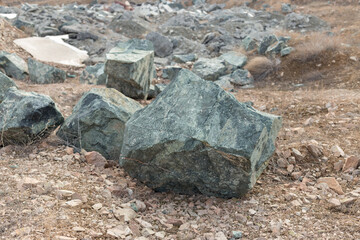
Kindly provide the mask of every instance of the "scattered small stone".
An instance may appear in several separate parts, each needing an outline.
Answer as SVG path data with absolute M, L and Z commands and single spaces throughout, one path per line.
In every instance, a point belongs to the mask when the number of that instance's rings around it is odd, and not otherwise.
M 215 235 L 215 240 L 227 240 L 227 239 L 226 235 L 222 232 L 217 232 Z
M 311 144 L 307 146 L 307 148 L 310 153 L 313 157 L 318 159 L 319 158 L 323 156 L 323 152 L 322 151 L 318 146 Z
M 79 199 L 75 199 L 70 201 L 65 202 L 64 206 L 65 204 L 65 206 L 74 207 L 78 206 L 82 204 L 82 201 Z
M 337 207 L 341 205 L 341 203 L 338 199 L 334 198 L 329 199 L 328 201 L 332 206 L 333 207 Z
M 125 220 L 123 221 L 128 222 L 133 219 L 136 218 L 137 214 L 136 213 L 133 209 L 129 208 L 117 208 L 114 212 L 115 217 L 119 220 Z
M 346 157 L 342 170 L 345 172 L 349 171 L 351 169 L 357 169 L 359 165 L 360 159 L 360 158 L 355 156 L 351 156 L 347 158 Z
M 336 157 L 344 157 L 345 155 L 344 151 L 337 145 L 334 145 L 331 149 L 331 151 L 334 155 Z
M 112 237 L 119 238 L 124 238 L 132 233 L 131 229 L 126 225 L 119 225 L 114 228 L 108 229 L 106 234 Z
M 96 203 L 98 204 L 95 204 L 91 207 L 95 210 L 99 210 L 104 206 L 100 203 Z
M 334 190 L 334 191 L 340 195 L 343 195 L 344 193 L 340 185 L 337 180 L 333 177 L 322 177 L 317 180 L 317 183 L 326 183 L 330 189 Z
M 232 231 L 232 234 L 233 238 L 238 239 L 242 238 L 243 233 L 240 231 Z
M 84 232 L 85 230 L 85 228 L 81 227 L 73 227 L 73 231 L 78 232 Z

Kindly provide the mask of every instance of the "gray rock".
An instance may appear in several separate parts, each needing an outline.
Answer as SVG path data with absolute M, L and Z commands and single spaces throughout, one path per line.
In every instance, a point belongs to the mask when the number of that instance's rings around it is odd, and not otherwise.
M 156 89 L 155 85 L 151 84 L 150 85 L 148 93 L 148 99 L 152 99 L 157 97 L 156 96 L 158 95 L 158 93 Z
M 65 81 L 66 77 L 66 72 L 62 70 L 46 64 L 37 61 L 29 57 L 28 61 L 28 65 L 30 80 L 33 83 L 42 84 L 61 83 Z
M 307 31 L 316 31 L 327 30 L 329 27 L 327 23 L 319 18 L 311 15 L 304 15 L 296 13 L 292 12 L 294 13 L 287 14 L 285 17 L 284 25 L 286 29 L 290 30 Z
M 104 88 L 95 88 L 84 94 L 73 110 L 72 114 L 66 120 L 57 133 L 57 135 L 67 143 L 86 150 L 89 151 L 97 151 L 103 155 L 106 159 L 117 160 L 120 155 L 120 150 L 122 145 L 125 126 L 125 124 L 134 112 L 142 108 L 140 104 L 122 94 L 114 89 Z
M 227 52 L 229 53 L 222 54 L 219 58 L 223 60 L 224 60 L 226 67 L 231 71 L 241 68 L 247 63 L 247 56 L 244 55 L 240 53 L 232 52 Z
M 173 61 L 177 63 L 182 63 L 193 62 L 197 60 L 198 59 L 196 54 L 187 54 L 183 55 L 174 55 L 173 57 Z
M 107 76 L 104 71 L 105 69 L 105 64 L 103 63 L 99 63 L 93 66 L 87 66 L 80 76 L 80 82 L 83 83 L 91 84 L 96 85 L 104 85 L 106 84 Z
M 169 85 L 165 84 L 156 84 L 155 87 L 155 89 L 159 95 L 162 91 L 164 91 L 167 86 Z
M 17 18 L 13 23 L 14 26 L 23 31 L 29 34 L 33 34 L 35 31 L 35 25 L 32 23 L 28 21 L 24 20 L 20 18 Z
M 250 51 L 256 49 L 257 47 L 257 43 L 255 39 L 248 36 L 242 40 L 242 46 L 246 51 Z
M 292 12 L 292 8 L 291 4 L 287 3 L 282 3 L 281 7 L 281 11 L 284 13 L 290 13 Z
M 166 67 L 162 69 L 162 77 L 166 79 L 173 80 L 175 78 L 182 68 L 177 66 L 166 66 Z
M 260 43 L 258 49 L 258 53 L 262 55 L 265 54 L 265 53 L 268 48 L 268 47 L 277 42 L 278 42 L 278 40 L 276 36 L 274 35 L 269 35 L 265 37 L 264 37 L 262 41 Z
M 280 53 L 283 48 L 287 47 L 285 43 L 281 41 L 279 41 L 274 43 L 268 47 L 265 53 L 267 55 L 272 55 Z
M 116 32 L 124 35 L 129 38 L 143 38 L 149 31 L 149 29 L 142 24 L 139 20 L 131 16 L 129 16 L 123 17 L 128 14 L 130 14 L 125 12 L 127 14 L 120 14 L 119 17 L 114 18 L 109 26 L 109 28 Z
M 4 100 L 6 92 L 10 89 L 9 88 L 13 87 L 17 88 L 17 87 L 13 80 L 8 77 L 0 71 L 0 103 Z
M 206 0 L 192 0 L 193 4 L 196 5 L 201 5 L 206 3 Z
M 205 58 L 201 58 L 197 61 L 196 61 L 193 67 L 192 71 L 200 77 L 206 80 L 215 81 L 219 79 L 219 77 L 220 77 L 226 74 L 227 68 L 225 65 L 224 60 L 217 58 L 209 59 Z
M 248 70 L 240 69 L 239 69 L 230 74 L 230 82 L 236 86 L 248 86 L 253 84 L 254 82 L 254 80 L 252 76 L 249 72 Z
M 0 51 L 0 68 L 3 69 L 7 76 L 17 79 L 21 80 L 25 79 L 28 73 L 28 68 L 26 62 L 16 54 Z
M 61 124 L 63 123 L 64 119 L 62 115 L 51 98 L 47 96 L 31 92 L 25 92 L 12 87 L 7 92 L 4 100 L 0 105 L 0 137 L 2 146 L 16 144 L 29 144 L 46 137 Z
M 141 98 L 147 98 L 148 90 L 149 92 L 150 82 L 153 76 L 154 62 L 154 52 L 134 49 L 129 49 L 124 51 L 124 49 L 116 47 L 114 48 L 106 55 L 105 72 L 108 76 L 108 78 L 106 86 L 112 88 L 116 89 L 124 94 L 129 97 L 138 99 Z
M 280 53 L 281 55 L 281 57 L 289 55 L 294 49 L 295 48 L 289 47 L 285 47 L 287 48 L 283 48 Z
M 161 57 L 166 57 L 172 54 L 173 50 L 173 43 L 166 37 L 156 32 L 150 32 L 146 37 L 146 39 L 153 43 L 154 47 L 154 51 L 156 56 Z
M 231 95 L 212 82 L 205 81 L 187 70 L 182 70 L 174 81 L 150 104 L 145 108 L 136 112 L 126 124 L 123 146 L 120 160 L 120 164 L 130 176 L 134 177 L 156 191 L 172 191 L 183 194 L 194 194 L 201 193 L 206 195 L 229 198 L 242 196 L 253 187 L 257 179 L 266 166 L 265 162 L 273 153 L 275 149 L 274 142 L 281 125 L 281 117 L 260 112 L 245 104 L 239 102 Z
M 174 46 L 174 54 L 177 55 L 181 55 L 192 54 L 194 53 L 200 56 L 207 55 L 208 53 L 208 51 L 206 47 L 202 44 L 195 41 L 193 41 L 181 36 L 176 36 L 178 37 L 172 37 L 172 41 Z

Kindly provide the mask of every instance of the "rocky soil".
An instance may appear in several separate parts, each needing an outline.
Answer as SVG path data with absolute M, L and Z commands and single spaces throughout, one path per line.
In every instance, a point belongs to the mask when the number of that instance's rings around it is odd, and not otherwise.
M 250 89 L 234 88 L 233 93 L 238 100 L 244 102 L 251 101 L 256 109 L 283 117 L 283 126 L 278 137 L 276 151 L 253 189 L 243 198 L 224 199 L 199 195 L 188 196 L 171 193 L 161 193 L 155 192 L 129 176 L 113 161 L 108 161 L 96 153 L 76 152 L 61 141 L 54 133 L 42 141 L 26 146 L 7 146 L 0 149 L 0 239 L 204 239 L 360 239 L 360 170 L 359 166 L 360 150 L 360 79 L 358 75 L 360 53 L 358 49 L 360 45 L 358 24 L 360 20 L 355 13 L 360 10 L 358 4 L 343 6 L 320 1 L 297 1 L 297 12 L 313 14 L 327 21 L 333 33 L 339 37 L 338 45 L 304 61 L 303 55 L 295 53 L 282 61 L 268 76 L 254 82 L 255 87 Z M 47 85 L 32 84 L 27 81 L 15 81 L 19 89 L 49 95 L 57 104 L 64 117 L 68 117 L 82 94 L 93 88 L 104 87 L 79 83 L 79 76 L 83 69 L 56 65 L 71 74 L 75 74 L 77 78 L 68 78 L 65 82 Z M 29 54 L 13 44 L 13 40 L 27 35 L 0 19 L 0 50 L 14 52 L 26 60 Z M 312 41 L 312 37 L 286 32 L 293 37 L 289 45 L 299 48 L 307 46 L 310 51 L 315 51 L 313 45 L 301 45 Z M 259 1 L 255 8 L 262 8 L 264 4 L 269 4 L 270 10 L 280 10 L 274 1 Z M 140 101 L 144 106 L 151 101 Z M 250 60 L 257 56 L 250 56 Z

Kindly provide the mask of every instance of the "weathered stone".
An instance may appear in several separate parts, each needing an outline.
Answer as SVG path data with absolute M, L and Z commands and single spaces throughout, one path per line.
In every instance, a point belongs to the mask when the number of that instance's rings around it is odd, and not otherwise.
M 120 33 L 124 35 L 129 38 L 141 38 L 145 36 L 149 31 L 142 23 L 142 22 L 137 19 L 130 17 L 126 19 L 124 18 L 120 15 L 120 18 L 114 18 L 109 26 L 109 28 L 118 33 Z
M 289 55 L 294 49 L 295 48 L 289 47 L 285 47 L 287 48 L 283 48 L 280 52 L 281 57 Z
M 297 13 L 292 12 L 292 13 L 286 15 L 285 18 L 284 25 L 286 29 L 291 30 L 309 31 L 307 30 L 315 31 L 313 30 L 319 31 L 328 29 L 329 27 L 327 23 L 319 18 L 311 15 L 304 15 Z
M 87 66 L 80 76 L 80 82 L 83 83 L 98 85 L 104 85 L 106 84 L 107 76 L 104 71 L 105 69 L 105 64 L 101 63 L 99 63 L 93 66 Z
M 193 62 L 197 60 L 198 59 L 196 54 L 187 54 L 183 55 L 174 55 L 173 57 L 173 61 L 177 63 L 182 63 Z
M 126 124 L 125 134 L 120 165 L 131 175 L 157 191 L 172 191 L 187 194 L 201 193 L 203 194 L 224 197 L 237 197 L 245 194 L 254 184 L 265 167 L 264 162 L 272 155 L 275 148 L 274 143 L 277 133 L 281 126 L 281 118 L 273 115 L 262 113 L 243 103 L 238 102 L 232 95 L 227 93 L 215 84 L 204 80 L 187 70 L 181 70 L 176 78 L 152 103 L 142 110 L 136 112 Z
M 7 92 L 10 87 L 14 87 L 17 88 L 17 87 L 14 81 L 8 77 L 0 71 L 0 103 L 4 100 L 6 92 Z
M 257 43 L 255 39 L 248 36 L 242 40 L 242 46 L 246 51 L 250 51 L 256 49 L 257 47 Z
M 227 75 L 226 75 L 220 78 L 219 80 L 213 82 L 216 84 L 222 88 L 222 89 L 227 90 L 232 89 L 233 87 L 233 86 L 230 81 L 230 78 L 231 74 Z
M 286 48 L 286 44 L 285 43 L 281 41 L 278 41 L 274 43 L 268 47 L 265 53 L 267 55 L 272 55 L 280 53 L 283 48 Z
M 225 64 L 230 71 L 234 71 L 235 70 L 244 67 L 247 62 L 247 57 L 244 55 L 240 53 L 233 52 L 229 52 L 224 54 L 219 57 L 220 59 L 224 60 Z
M 173 50 L 173 43 L 166 37 L 156 32 L 150 32 L 146 37 L 146 39 L 153 43 L 154 48 L 154 52 L 156 56 L 161 57 L 166 57 L 172 54 Z
M 18 90 L 12 86 L 7 92 L 4 100 L 0 105 L 0 138 L 1 140 L 0 145 L 23 144 L 27 144 L 48 136 L 51 132 L 59 126 L 64 120 L 62 115 L 51 98 L 47 96 L 31 92 L 26 92 Z
M 26 62 L 16 54 L 9 53 L 2 51 L 0 51 L 0 69 L 3 69 L 6 75 L 13 78 L 17 79 L 22 80 L 26 77 L 28 72 L 28 68 Z
M 264 55 L 262 54 L 266 54 L 265 53 L 269 46 L 270 46 L 276 42 L 278 42 L 278 40 L 276 36 L 274 35 L 270 35 L 265 37 L 264 37 L 262 41 L 260 43 L 258 49 L 258 53 Z
M 152 42 L 148 40 L 134 38 L 125 42 L 118 42 L 116 46 L 118 48 L 122 50 L 123 51 L 128 50 L 132 50 L 136 49 L 137 50 L 150 51 L 154 51 L 154 46 Z
M 102 88 L 95 88 L 85 94 L 80 100 L 74 108 L 72 115 L 68 117 L 57 133 L 57 135 L 65 141 L 88 151 L 96 151 L 102 154 L 105 158 L 114 160 L 119 158 L 120 154 L 120 147 L 123 141 L 123 135 L 125 124 L 134 112 L 142 108 L 140 104 L 122 94 L 114 89 Z
M 292 12 L 292 8 L 291 4 L 287 3 L 282 3 L 281 7 L 281 11 L 284 13 L 290 13 Z
M 166 66 L 166 67 L 162 69 L 162 77 L 166 79 L 173 80 L 175 78 L 182 68 L 177 66 Z
M 345 162 L 343 166 L 342 170 L 345 171 L 345 172 L 350 170 L 351 169 L 357 169 L 357 166 L 358 168 L 360 162 L 360 158 L 355 156 L 349 156 L 351 157 L 346 158 Z
M 322 177 L 317 180 L 317 183 L 325 183 L 327 184 L 329 188 L 333 190 L 340 195 L 343 195 L 344 193 L 341 186 L 340 185 L 337 180 L 333 177 Z
M 225 65 L 224 60 L 218 58 L 210 59 L 205 58 L 201 58 L 197 61 L 196 61 L 193 67 L 192 71 L 200 77 L 206 80 L 215 81 L 219 79 L 222 76 L 226 74 L 227 69 Z
M 126 95 L 126 96 L 139 99 L 140 98 L 146 98 L 149 90 L 151 80 L 153 75 L 154 57 L 154 52 L 150 51 L 131 49 L 124 50 L 123 48 L 115 47 L 106 55 L 105 72 L 108 76 L 106 87 L 114 88 Z
M 65 81 L 66 77 L 66 72 L 62 70 L 46 64 L 37 61 L 29 57 L 28 62 L 28 66 L 30 78 L 30 81 L 34 83 L 40 84 L 61 83 Z
M 230 82 L 235 85 L 237 86 L 241 86 L 252 85 L 254 82 L 254 80 L 252 76 L 249 72 L 248 70 L 239 69 L 235 71 L 230 75 Z

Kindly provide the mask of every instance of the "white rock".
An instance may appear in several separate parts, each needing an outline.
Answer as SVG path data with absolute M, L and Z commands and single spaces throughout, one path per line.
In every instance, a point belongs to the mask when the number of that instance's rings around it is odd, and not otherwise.
M 124 221 L 128 222 L 132 219 L 134 219 L 137 215 L 135 211 L 133 209 L 129 208 L 119 208 L 114 211 L 115 217 L 119 220 L 123 218 L 124 218 Z
M 65 204 L 63 205 L 67 206 L 74 207 L 78 206 L 82 204 L 82 201 L 79 199 L 75 199 L 70 201 L 65 202 Z
M 227 240 L 227 239 L 226 235 L 222 232 L 217 232 L 215 235 L 215 240 Z
M 124 238 L 132 233 L 131 229 L 126 225 L 119 225 L 114 228 L 110 229 L 107 230 L 107 234 L 113 237 L 120 238 Z
M 337 145 L 335 145 L 331 148 L 331 152 L 337 157 L 341 157 L 340 156 L 342 157 L 346 155 L 345 154 L 343 150 Z
M 98 204 L 95 204 L 91 207 L 96 210 L 99 210 L 104 206 L 100 203 L 96 203 Z

